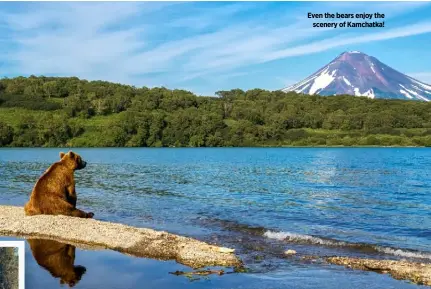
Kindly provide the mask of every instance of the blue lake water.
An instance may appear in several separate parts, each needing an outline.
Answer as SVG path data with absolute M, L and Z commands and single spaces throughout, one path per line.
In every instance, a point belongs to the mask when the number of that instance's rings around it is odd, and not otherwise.
M 81 155 L 88 164 L 84 170 L 75 172 L 78 207 L 95 213 L 95 218 L 168 231 L 235 248 L 245 262 L 251 273 L 226 275 L 193 282 L 166 273 L 168 267 L 173 271 L 183 268 L 180 264 L 127 257 L 118 253 L 106 251 L 98 252 L 77 250 L 77 259 L 92 265 L 76 288 L 130 288 L 130 282 L 144 279 L 155 288 L 195 287 L 200 288 L 263 288 L 323 288 L 369 286 L 389 288 L 415 288 L 416 286 L 375 273 L 352 271 L 336 266 L 308 264 L 283 257 L 283 250 L 294 249 L 301 255 L 341 255 L 380 258 L 401 258 L 431 262 L 431 186 L 429 169 L 431 165 L 431 149 L 425 148 L 213 148 L 198 149 L 188 148 L 153 149 L 129 148 L 83 149 L 72 149 Z M 34 184 L 42 173 L 56 160 L 61 149 L 0 149 L 0 204 L 24 205 Z M 126 281 L 129 272 L 137 272 L 123 287 L 97 277 L 97 270 L 114 270 L 118 264 L 131 268 L 117 279 Z M 30 271 L 28 278 L 37 279 L 30 288 L 57 288 L 51 277 L 33 278 Z M 37 264 L 30 260 L 35 276 L 39 276 Z

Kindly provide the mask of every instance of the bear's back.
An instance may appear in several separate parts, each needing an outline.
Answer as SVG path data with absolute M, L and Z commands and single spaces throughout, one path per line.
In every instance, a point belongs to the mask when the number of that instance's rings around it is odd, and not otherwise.
M 28 241 L 34 257 L 37 263 L 44 268 L 50 272 L 54 277 L 59 277 L 70 274 L 74 272 L 74 254 L 72 257 L 69 253 L 71 245 L 60 243 L 52 240 L 48 240 L 30 239 Z
M 68 169 L 66 165 L 60 161 L 51 165 L 38 180 L 35 186 L 35 190 L 42 189 L 49 192 L 56 192 L 60 189 L 62 189 L 69 183 L 73 176 L 73 172 Z

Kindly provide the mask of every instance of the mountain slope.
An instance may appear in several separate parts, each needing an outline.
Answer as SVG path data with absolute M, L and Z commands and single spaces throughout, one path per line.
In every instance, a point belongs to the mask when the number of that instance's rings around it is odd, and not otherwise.
M 373 57 L 357 51 L 350 51 L 341 54 L 327 65 L 305 79 L 289 87 L 282 89 L 283 92 L 293 91 L 305 94 L 318 94 L 324 96 L 346 94 L 357 96 L 366 96 L 370 98 L 409 99 L 427 101 L 431 101 L 431 86 L 404 74 L 390 67 Z

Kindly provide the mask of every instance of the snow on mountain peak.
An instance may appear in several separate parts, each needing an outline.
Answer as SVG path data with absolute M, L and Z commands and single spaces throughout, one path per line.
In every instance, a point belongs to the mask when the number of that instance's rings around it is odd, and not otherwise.
M 309 91 L 310 94 L 314 94 L 315 92 L 324 88 L 328 86 L 335 78 L 335 74 L 337 71 L 338 70 L 334 70 L 330 72 L 329 73 L 329 69 L 326 69 L 325 71 L 321 73 L 318 77 L 316 77 L 312 85 L 309 90 Z
M 401 73 L 384 64 L 377 59 L 373 57 L 358 51 L 348 51 L 341 54 L 331 62 L 303 80 L 282 90 L 283 92 L 293 91 L 304 94 L 335 95 L 346 94 L 356 96 L 365 96 L 371 98 L 412 99 L 416 100 L 431 101 L 431 85 L 428 85 Z

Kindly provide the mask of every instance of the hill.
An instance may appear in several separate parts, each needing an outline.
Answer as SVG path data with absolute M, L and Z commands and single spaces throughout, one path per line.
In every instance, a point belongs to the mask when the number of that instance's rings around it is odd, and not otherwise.
M 31 76 L 0 80 L 0 146 L 29 147 L 124 147 L 192 147 L 249 146 L 364 146 L 368 145 L 401 146 L 431 146 L 431 103 L 415 101 L 372 99 L 366 97 L 336 96 L 327 97 L 301 95 L 294 92 L 270 91 L 258 89 L 243 91 L 238 89 L 217 92 L 218 97 L 199 97 L 188 91 L 159 88 L 136 87 L 101 81 L 87 81 L 72 77 L 68 78 L 40 77 Z

